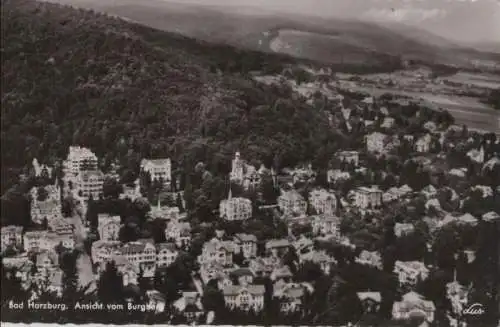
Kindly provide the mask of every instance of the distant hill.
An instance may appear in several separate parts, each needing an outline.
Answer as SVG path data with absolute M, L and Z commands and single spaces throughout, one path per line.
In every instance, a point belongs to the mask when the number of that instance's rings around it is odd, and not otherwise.
M 254 50 L 284 53 L 297 57 L 336 64 L 340 62 L 356 64 L 364 63 L 373 64 L 382 62 L 387 63 L 400 58 L 426 62 L 430 64 L 452 65 L 468 68 L 472 67 L 472 60 L 477 65 L 479 60 L 500 60 L 496 57 L 459 46 L 427 31 L 399 23 L 378 24 L 355 20 L 328 19 L 298 15 L 281 15 L 244 8 L 239 11 L 233 7 L 189 5 L 160 0 L 146 0 L 142 1 L 122 0 L 118 2 L 107 0 L 53 0 L 58 2 L 105 11 L 116 15 L 123 16 L 152 27 L 215 43 L 224 43 Z M 276 47 L 276 43 L 284 46 Z

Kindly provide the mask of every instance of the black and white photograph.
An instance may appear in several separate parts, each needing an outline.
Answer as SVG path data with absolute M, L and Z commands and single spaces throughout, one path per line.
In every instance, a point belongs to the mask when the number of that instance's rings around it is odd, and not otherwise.
M 106 325 L 319 326 L 348 327 L 500 327 L 500 0 L 1 0 L 1 146 L 0 150 L 1 325 L 51 324 Z

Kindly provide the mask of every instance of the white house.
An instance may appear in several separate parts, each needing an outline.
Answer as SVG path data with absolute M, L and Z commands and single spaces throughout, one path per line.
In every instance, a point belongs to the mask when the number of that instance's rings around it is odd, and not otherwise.
M 159 243 L 161 244 L 156 244 L 157 253 L 156 260 L 156 264 L 158 268 L 167 267 L 171 265 L 176 259 L 178 257 L 179 253 L 175 246 L 175 244 L 171 243 Z
M 426 153 L 430 151 L 430 149 L 432 138 L 430 134 L 426 134 L 419 138 L 418 138 L 416 142 L 415 143 L 415 150 L 420 153 Z
M 169 157 L 165 159 L 142 159 L 140 165 L 140 171 L 148 173 L 151 177 L 151 181 L 162 181 L 164 186 L 170 186 L 171 178 L 171 161 Z
M 315 211 L 319 214 L 331 214 L 335 213 L 337 206 L 337 200 L 335 194 L 327 191 L 323 189 L 312 190 L 309 194 L 309 203 Z
M 85 200 L 89 200 L 92 196 L 92 199 L 97 200 L 101 198 L 103 194 L 104 174 L 99 170 L 95 170 L 91 171 L 83 171 L 79 173 L 76 179 L 76 191 L 78 196 L 83 198 Z
M 69 146 L 69 153 L 66 162 L 66 166 L 70 173 L 75 176 L 79 174 L 82 170 L 96 170 L 98 167 L 98 159 L 96 155 L 89 149 L 84 147 L 76 146 Z
M 398 320 L 407 320 L 412 317 L 421 316 L 423 320 L 431 324 L 434 320 L 434 314 L 436 309 L 434 303 L 430 301 L 425 300 L 422 296 L 415 292 L 409 292 L 403 296 L 401 301 L 394 302 L 392 312 L 393 319 Z
M 254 166 L 248 165 L 245 161 L 241 159 L 239 152 L 235 152 L 235 156 L 232 160 L 232 168 L 230 174 L 230 180 L 242 186 L 246 189 L 253 188 L 259 185 L 261 181 L 261 176 Z
M 100 239 L 105 241 L 110 240 L 118 240 L 121 224 L 121 220 L 120 216 L 111 216 L 108 214 L 98 214 L 98 231 Z
M 416 285 L 420 281 L 426 280 L 429 275 L 429 271 L 423 262 L 417 261 L 399 261 L 399 260 L 395 262 L 394 273 L 397 274 L 400 285 Z
M 374 132 L 366 137 L 366 147 L 368 152 L 375 153 L 383 153 L 389 139 L 389 136 L 385 134 L 377 132 Z
M 318 235 L 318 234 L 329 235 L 335 235 L 340 236 L 339 226 L 340 222 L 340 218 L 336 216 L 332 215 L 318 215 L 314 216 L 312 222 L 311 222 L 313 234 Z
M 251 200 L 239 197 L 232 197 L 232 193 L 230 189 L 227 199 L 223 199 L 220 203 L 219 208 L 219 213 L 220 217 L 226 220 L 230 221 L 234 221 L 245 220 L 251 218 L 252 214 L 252 205 Z
M 265 290 L 264 285 L 254 285 L 240 286 L 242 285 L 232 286 L 231 285 L 224 288 L 223 293 L 225 302 L 227 307 L 232 308 L 237 308 L 243 310 L 248 310 L 252 309 L 257 312 L 261 311 L 264 306 L 264 296 Z
M 257 254 L 257 239 L 255 235 L 249 234 L 239 233 L 234 236 L 233 240 L 235 247 L 236 253 L 242 253 L 245 258 L 254 258 Z
M 359 187 L 354 191 L 355 201 L 355 205 L 360 208 L 365 209 L 370 208 L 374 208 L 378 207 L 382 205 L 382 196 L 383 192 L 376 186 L 369 187 L 371 188 L 365 187 Z

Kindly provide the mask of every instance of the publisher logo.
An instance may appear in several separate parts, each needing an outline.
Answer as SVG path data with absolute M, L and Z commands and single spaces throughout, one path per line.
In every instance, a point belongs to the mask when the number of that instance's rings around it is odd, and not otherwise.
M 476 316 L 481 315 L 485 313 L 485 310 L 482 304 L 478 303 L 475 303 L 464 309 L 463 312 L 464 315 L 471 315 Z

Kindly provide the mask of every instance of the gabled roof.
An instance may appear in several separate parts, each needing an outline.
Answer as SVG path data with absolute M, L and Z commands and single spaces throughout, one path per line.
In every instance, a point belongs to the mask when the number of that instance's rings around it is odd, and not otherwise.
M 239 233 L 234 236 L 235 240 L 235 241 L 248 242 L 257 242 L 257 239 L 255 235 L 251 234 L 241 233 Z
M 274 239 L 266 242 L 266 246 L 265 244 L 266 249 L 278 248 L 283 247 L 288 247 L 290 246 L 290 242 L 286 239 Z
M 356 292 L 357 295 L 360 300 L 360 301 L 364 301 L 368 299 L 372 300 L 378 303 L 382 302 L 381 301 L 381 293 L 379 292 Z
M 233 285 L 229 285 L 225 287 L 224 286 L 223 292 L 224 296 L 236 296 L 241 293 L 246 291 L 251 294 L 254 295 L 259 296 L 263 296 L 265 291 L 265 289 L 264 285 L 251 285 L 245 286 Z

